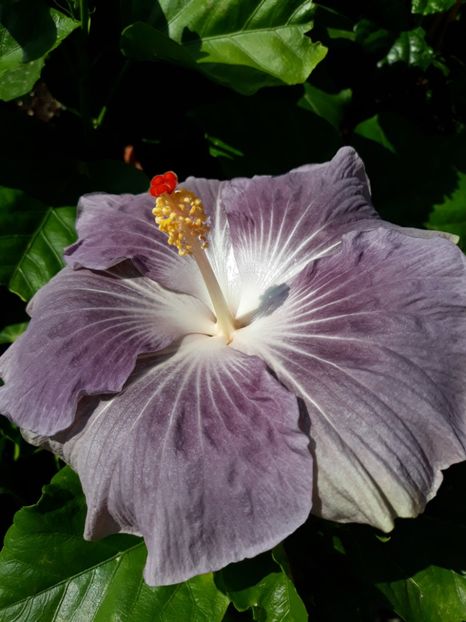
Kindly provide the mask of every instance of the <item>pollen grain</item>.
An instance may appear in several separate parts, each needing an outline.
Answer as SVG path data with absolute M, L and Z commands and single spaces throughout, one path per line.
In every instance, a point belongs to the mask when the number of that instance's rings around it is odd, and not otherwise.
M 152 213 L 155 217 L 155 221 L 160 230 L 168 236 L 168 244 L 175 246 L 181 256 L 192 254 L 194 245 L 200 244 L 203 249 L 208 248 L 207 235 L 209 231 L 206 214 L 201 200 L 193 193 L 185 189 L 178 189 L 171 193 L 164 193 L 157 197 Z

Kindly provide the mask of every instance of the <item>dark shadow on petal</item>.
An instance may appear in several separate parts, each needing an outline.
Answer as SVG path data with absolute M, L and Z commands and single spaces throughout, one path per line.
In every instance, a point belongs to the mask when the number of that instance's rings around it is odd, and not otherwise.
M 271 314 L 284 304 L 289 295 L 290 287 L 285 283 L 269 287 L 260 298 L 260 304 L 254 315 L 257 316 L 267 316 Z
M 312 437 L 310 418 L 307 407 L 303 399 L 298 397 L 297 397 L 299 412 L 299 422 L 298 424 L 300 429 L 309 439 L 309 451 L 314 459 L 315 454 L 315 441 Z M 312 508 L 311 512 L 317 514 L 321 513 L 322 505 L 318 490 L 317 484 L 318 480 L 318 469 L 317 460 L 313 459 L 313 479 L 312 502 Z
M 298 397 L 297 399 L 298 403 L 299 411 L 299 427 L 308 437 L 310 434 L 310 430 L 311 430 L 309 413 L 305 403 L 303 399 Z
M 269 316 L 285 303 L 289 295 L 290 287 L 287 283 L 280 283 L 282 284 L 272 286 L 266 289 L 264 293 L 260 297 L 260 301 L 258 307 L 254 310 L 244 315 L 237 319 L 237 323 L 242 326 L 246 326 L 255 320 L 261 317 Z

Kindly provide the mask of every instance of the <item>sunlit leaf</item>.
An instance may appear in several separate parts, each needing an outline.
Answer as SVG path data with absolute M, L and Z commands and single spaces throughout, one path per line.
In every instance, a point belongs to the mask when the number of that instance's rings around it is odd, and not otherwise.
M 54 49 L 79 25 L 77 21 L 54 9 L 49 9 L 44 2 L 31 3 L 26 0 L 20 0 L 16 2 L 6 2 L 1 5 L 0 13 L 0 98 L 7 101 L 28 93 L 40 76 L 47 54 Z
M 456 0 L 412 0 L 412 12 L 421 14 L 426 15 L 436 13 L 444 12 L 448 10 L 455 5 Z
M 164 60 L 200 70 L 209 77 L 242 93 L 253 93 L 263 86 L 283 84 L 295 84 L 304 82 L 312 70 L 325 57 L 326 49 L 321 44 L 312 42 L 306 34 L 312 27 L 310 0 L 292 0 L 285 3 L 278 0 L 229 0 L 219 3 L 207 3 L 202 0 L 181 0 L 174 2 L 164 0 L 160 2 L 161 11 L 155 14 L 151 23 L 136 22 L 125 29 L 122 36 L 122 48 L 125 54 L 140 60 Z
M 426 41 L 426 33 L 422 26 L 411 30 L 402 32 L 389 51 L 383 63 L 392 64 L 400 61 L 412 66 L 416 66 L 425 71 L 432 63 L 435 55 L 433 50 Z
M 84 527 L 85 505 L 77 477 L 68 467 L 56 475 L 37 504 L 21 510 L 16 514 L 13 527 L 7 532 L 4 549 L 0 554 L 0 619 L 21 622 L 47 622 L 78 619 L 88 622 L 107 622 L 111 620 L 146 622 L 177 622 L 192 620 L 199 622 L 221 622 L 228 605 L 228 599 L 215 587 L 212 575 L 202 575 L 182 584 L 160 588 L 150 588 L 141 580 L 146 554 L 145 547 L 140 539 L 130 536 L 113 536 L 94 543 L 84 541 L 81 535 Z

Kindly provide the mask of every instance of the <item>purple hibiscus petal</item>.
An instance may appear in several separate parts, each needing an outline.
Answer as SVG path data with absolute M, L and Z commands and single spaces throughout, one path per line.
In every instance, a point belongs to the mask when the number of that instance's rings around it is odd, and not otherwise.
M 84 395 L 119 391 L 133 370 L 138 354 L 157 352 L 189 332 L 213 332 L 213 321 L 207 308 L 194 298 L 165 290 L 151 280 L 141 275 L 130 265 L 123 265 L 103 274 L 84 270 L 74 271 L 66 267 L 35 295 L 30 306 L 32 319 L 26 333 L 11 346 L 0 360 L 0 373 L 6 384 L 0 388 L 0 411 L 19 425 L 35 432 L 46 435 L 53 434 L 68 427 L 73 421 L 78 401 Z
M 316 469 L 314 511 L 331 520 L 370 523 L 384 530 L 391 530 L 395 516 L 409 517 L 418 514 L 436 491 L 442 479 L 441 469 L 466 458 L 466 393 L 464 381 L 466 369 L 466 281 L 464 256 L 452 243 L 439 237 L 429 239 L 402 235 L 397 231 L 381 228 L 370 232 L 353 232 L 344 236 L 340 251 L 312 263 L 285 288 L 275 308 L 267 315 L 267 304 L 253 323 L 236 334 L 232 346 L 262 357 L 285 385 L 303 399 L 309 413 Z
M 244 286 L 247 290 L 243 297 L 255 292 L 263 291 L 272 284 L 286 280 L 301 270 L 308 262 L 337 248 L 342 235 L 349 230 L 379 226 L 380 219 L 370 203 L 370 193 L 363 163 L 352 148 L 343 147 L 329 163 L 305 166 L 278 177 L 261 176 L 250 179 L 235 179 L 221 189 L 221 199 L 227 213 L 235 255 Z
M 305 521 L 310 511 L 312 491 L 312 459 L 308 448 L 309 438 L 298 428 L 299 412 L 296 397 L 281 386 L 267 371 L 263 362 L 226 346 L 217 339 L 200 338 L 182 347 L 175 355 L 159 363 L 147 362 L 141 363 L 121 394 L 96 403 L 83 401 L 75 426 L 47 444 L 70 462 L 80 476 L 88 505 L 85 537 L 91 539 L 119 531 L 142 534 L 149 550 L 144 579 L 151 585 L 172 584 L 270 549 Z
M 198 268 L 193 259 L 188 256 L 180 257 L 174 247 L 168 245 L 166 235 L 160 232 L 155 223 L 152 214 L 154 199 L 147 193 L 139 195 L 115 195 L 99 193 L 83 196 L 79 202 L 77 223 L 78 241 L 65 251 L 65 260 L 74 269 L 83 267 L 100 270 L 114 266 L 126 259 L 131 259 L 140 271 L 169 289 L 194 295 L 210 305 L 210 299 Z M 196 193 L 202 200 L 212 228 L 208 253 L 220 283 L 228 298 L 233 298 L 229 293 L 237 273 L 231 248 L 226 220 L 219 208 L 218 197 L 221 183 L 216 180 L 189 178 L 180 185 Z
M 78 241 L 65 250 L 65 258 L 69 266 L 75 269 L 83 267 L 98 270 L 104 270 L 130 258 L 151 277 L 153 267 L 169 265 L 177 256 L 176 249 L 167 245 L 166 236 L 159 231 L 155 224 L 152 214 L 154 199 L 147 193 L 136 195 L 125 194 L 117 195 L 102 193 L 84 195 L 79 201 L 77 223 Z

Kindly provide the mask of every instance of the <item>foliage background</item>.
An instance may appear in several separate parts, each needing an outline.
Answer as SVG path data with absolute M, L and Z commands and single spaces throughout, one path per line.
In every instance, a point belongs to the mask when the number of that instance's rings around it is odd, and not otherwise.
M 312 3 L 306 0 L 94 0 L 1 0 L 0 9 L 0 343 L 5 349 L 26 327 L 25 303 L 62 265 L 61 252 L 74 238 L 75 205 L 79 196 L 88 191 L 144 192 L 152 174 L 174 168 L 182 179 L 189 174 L 214 178 L 281 172 L 304 163 L 325 161 L 343 144 L 355 145 L 366 163 L 376 207 L 385 218 L 402 225 L 434 228 L 458 234 L 462 245 L 466 239 L 466 12 L 461 0 L 324 0 Z M 8 621 L 227 621 L 300 622 L 309 619 L 318 622 L 461 622 L 466 620 L 466 465 L 451 467 L 437 497 L 418 520 L 401 520 L 388 538 L 366 527 L 336 525 L 313 518 L 274 552 L 174 587 L 150 589 L 140 581 L 145 552 L 140 540 L 124 535 L 89 544 L 81 540 L 85 508 L 77 477 L 50 454 L 27 446 L 16 429 L 2 418 L 0 425 L 0 527 L 6 543 L 0 555 L 0 620 Z

